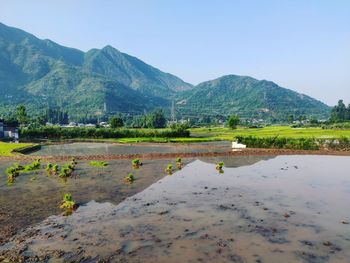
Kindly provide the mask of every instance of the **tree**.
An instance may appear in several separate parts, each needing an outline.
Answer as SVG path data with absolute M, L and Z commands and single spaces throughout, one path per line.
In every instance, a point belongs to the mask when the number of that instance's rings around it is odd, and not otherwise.
M 331 114 L 331 121 L 336 122 L 342 122 L 347 120 L 347 113 L 349 109 L 347 109 L 343 101 L 344 100 L 339 100 L 337 105 L 333 107 Z
M 111 118 L 110 121 L 111 128 L 120 128 L 124 126 L 124 123 L 122 118 L 118 116 L 115 116 Z
M 163 110 L 160 109 L 152 113 L 147 116 L 147 127 L 150 128 L 165 128 L 166 126 L 166 119 Z
M 230 116 L 227 123 L 230 128 L 232 129 L 236 129 L 236 128 L 240 121 L 239 117 L 237 115 L 234 115 Z
M 24 125 L 28 124 L 29 120 L 26 110 L 25 106 L 23 105 L 21 105 L 17 107 L 16 117 L 18 122 L 20 123 L 18 124 Z
M 291 113 L 288 117 L 288 123 L 292 124 L 294 121 L 294 115 L 292 114 Z

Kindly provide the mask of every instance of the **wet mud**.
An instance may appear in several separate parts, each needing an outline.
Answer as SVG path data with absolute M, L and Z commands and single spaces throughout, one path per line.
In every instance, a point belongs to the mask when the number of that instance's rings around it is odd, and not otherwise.
M 117 205 L 107 202 L 102 203 L 91 201 L 79 207 L 77 211 L 70 216 L 52 216 L 40 223 L 22 231 L 5 244 L 0 247 L 0 259 L 12 261 L 65 262 L 350 262 L 350 228 L 348 222 L 350 218 L 348 201 L 350 197 L 349 157 L 319 156 L 279 156 L 275 158 L 263 160 L 251 165 L 243 166 L 238 162 L 232 162 L 231 167 L 223 167 L 223 173 L 217 172 L 215 164 L 206 159 L 196 160 L 185 166 L 182 170 L 158 180 L 140 193 L 129 197 Z

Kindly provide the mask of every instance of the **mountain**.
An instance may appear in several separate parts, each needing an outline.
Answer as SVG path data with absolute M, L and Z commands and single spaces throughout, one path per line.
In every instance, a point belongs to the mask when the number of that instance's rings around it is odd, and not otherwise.
M 136 58 L 120 52 L 109 45 L 102 49 L 93 49 L 85 53 L 79 50 L 65 47 L 48 40 L 41 40 L 26 32 L 0 23 L 0 106 L 7 109 L 23 103 L 31 110 L 44 107 L 60 108 L 69 112 L 70 116 L 79 115 L 94 115 L 104 110 L 105 104 L 108 112 L 122 112 L 136 114 L 159 107 L 166 107 L 170 104 L 167 98 L 178 91 L 190 89 L 191 85 L 172 75 L 161 71 L 147 64 Z
M 151 66 L 136 58 L 121 52 L 111 46 L 107 46 L 102 49 L 93 49 L 87 52 L 84 60 L 83 67 L 86 71 L 100 74 L 112 79 L 141 92 L 158 96 L 169 97 L 167 96 L 172 95 L 178 91 L 188 90 L 192 88 L 191 84 L 186 83 L 177 77 L 168 73 L 165 73 Z
M 244 76 L 228 75 L 209 81 L 203 82 L 191 90 L 178 94 L 176 101 L 176 108 L 184 115 L 192 116 L 200 112 L 205 115 L 213 116 L 214 115 L 222 115 L 237 114 L 242 117 L 251 118 L 286 119 L 288 115 L 293 114 L 297 116 L 302 115 L 321 117 L 328 116 L 330 108 L 323 103 L 310 97 L 279 86 L 273 82 L 264 80 L 260 80 Z
M 260 81 L 253 78 L 232 75 L 226 76 L 194 86 L 171 74 L 163 72 L 130 55 L 121 52 L 111 46 L 107 46 L 101 49 L 92 49 L 86 52 L 62 46 L 50 40 L 42 40 L 22 30 L 10 27 L 0 23 L 0 116 L 14 111 L 15 107 L 20 104 L 25 104 L 31 114 L 36 114 L 48 108 L 57 108 L 63 111 L 68 111 L 70 118 L 74 120 L 112 114 L 119 112 L 134 115 L 160 108 L 165 108 L 169 109 L 172 101 L 176 101 L 175 112 L 183 117 L 192 117 L 237 114 L 243 117 L 251 117 L 275 119 L 284 119 L 289 114 L 326 117 L 330 110 L 328 106 L 312 98 L 281 87 L 272 82 L 264 80 Z

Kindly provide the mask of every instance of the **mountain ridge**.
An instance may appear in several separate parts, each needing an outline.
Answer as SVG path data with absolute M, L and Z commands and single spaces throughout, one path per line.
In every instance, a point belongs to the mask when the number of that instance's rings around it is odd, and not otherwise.
M 299 115 L 310 115 L 318 117 L 326 116 L 329 111 L 329 106 L 318 100 L 312 98 L 304 94 L 298 93 L 290 89 L 284 88 L 271 81 L 265 80 L 260 80 L 247 76 L 242 76 L 230 74 L 211 80 L 200 83 L 193 89 L 178 95 L 177 98 L 177 104 L 180 111 L 184 114 L 191 115 L 198 111 L 210 115 L 222 115 L 237 114 L 246 118 L 253 118 L 286 119 L 289 114 Z M 244 99 L 249 95 L 249 100 Z
M 5 111 L 13 110 L 17 104 L 26 104 L 31 111 L 47 107 L 67 110 L 72 118 L 78 118 L 84 116 L 94 116 L 98 113 L 109 114 L 120 112 L 132 114 L 138 114 L 158 108 L 170 108 L 171 102 L 175 99 L 176 105 L 177 116 L 216 114 L 221 115 L 238 114 L 243 116 L 252 117 L 260 116 L 281 119 L 287 112 L 290 107 L 293 114 L 311 114 L 317 116 L 326 116 L 330 108 L 323 103 L 308 96 L 279 86 L 275 82 L 264 80 L 258 80 L 249 76 L 227 75 L 211 80 L 203 82 L 195 86 L 186 82 L 174 75 L 162 71 L 129 54 L 124 53 L 109 45 L 100 49 L 94 48 L 85 52 L 78 49 L 63 46 L 48 39 L 41 40 L 35 36 L 20 29 L 9 27 L 0 22 L 0 105 Z M 262 94 L 269 100 L 261 101 Z M 266 109 L 265 113 L 261 115 L 261 109 Z

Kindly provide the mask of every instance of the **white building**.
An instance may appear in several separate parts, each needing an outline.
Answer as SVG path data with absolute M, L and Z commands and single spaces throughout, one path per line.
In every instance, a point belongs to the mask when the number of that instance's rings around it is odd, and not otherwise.
M 3 120 L 0 120 L 0 140 L 1 138 L 5 138 L 7 139 L 12 138 L 16 140 L 16 142 L 19 138 L 19 132 L 18 127 L 13 126 L 9 125 L 6 125 Z

